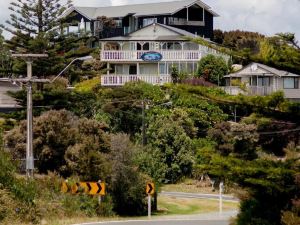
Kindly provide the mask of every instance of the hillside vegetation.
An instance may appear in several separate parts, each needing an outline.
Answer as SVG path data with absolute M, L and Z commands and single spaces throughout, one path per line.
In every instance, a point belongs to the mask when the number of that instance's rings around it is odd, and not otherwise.
M 225 181 L 225 187 L 239 187 L 244 190 L 240 196 L 241 202 L 241 211 L 235 224 L 297 224 L 299 208 L 299 104 L 289 102 L 283 98 L 282 93 L 278 93 L 265 97 L 229 96 L 219 89 L 177 84 L 160 87 L 144 83 L 130 83 L 122 87 L 111 89 L 95 85 L 90 89 L 81 84 L 77 90 L 70 92 L 55 85 L 48 86 L 42 91 L 36 90 L 35 104 L 46 107 L 39 107 L 34 120 L 34 146 L 36 173 L 43 176 L 29 183 L 17 175 L 19 170 L 14 164 L 25 157 L 25 122 L 22 121 L 5 135 L 6 152 L 1 151 L 1 167 L 2 201 L 4 205 L 0 219 L 4 221 L 10 221 L 12 217 L 37 223 L 50 215 L 60 215 L 71 216 L 77 213 L 87 216 L 132 215 L 144 215 L 146 211 L 145 183 L 152 180 L 158 185 L 179 182 L 185 178 L 200 179 L 204 174 L 215 180 L 216 188 L 219 181 Z M 67 179 L 71 182 L 80 181 L 96 181 L 100 179 L 107 183 L 107 193 L 100 207 L 97 203 L 97 199 L 86 196 L 75 196 L 59 193 L 62 179 Z M 22 103 L 25 96 L 21 91 L 16 96 Z M 5 120 L 2 126 L 7 128 L 10 120 Z M 22 113 L 9 115 L 18 119 Z M 20 207 L 14 207 L 22 203 Z

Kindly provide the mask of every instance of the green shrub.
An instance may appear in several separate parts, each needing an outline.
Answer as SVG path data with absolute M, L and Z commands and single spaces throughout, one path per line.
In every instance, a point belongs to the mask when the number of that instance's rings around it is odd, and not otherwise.
M 99 85 L 100 87 L 100 79 L 99 77 L 95 77 L 95 78 L 88 80 L 83 81 L 77 84 L 76 83 L 75 90 L 80 93 L 85 92 L 90 92 L 94 91 L 94 89 L 98 87 Z
M 112 197 L 108 194 L 103 197 L 100 205 L 98 203 L 97 209 L 96 207 L 96 212 L 98 216 L 110 217 L 115 215 L 114 211 L 113 210 L 113 201 Z
M 16 210 L 18 205 L 11 195 L 7 190 L 4 190 L 0 189 L 0 223 L 3 223 L 4 221 L 8 221 L 16 217 Z

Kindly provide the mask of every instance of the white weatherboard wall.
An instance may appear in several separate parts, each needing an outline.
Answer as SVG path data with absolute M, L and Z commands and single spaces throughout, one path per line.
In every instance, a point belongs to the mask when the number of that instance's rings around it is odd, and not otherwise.
M 130 35 L 132 37 L 152 37 L 156 35 L 154 34 L 159 34 L 159 36 L 178 36 L 178 34 L 168 29 L 161 26 L 155 25 L 151 25 L 135 32 Z
M 283 90 L 284 92 L 285 97 L 291 99 L 295 99 L 300 100 L 300 91 L 299 87 L 298 89 L 284 89 L 283 86 L 283 80 L 284 78 L 280 79 L 279 80 L 278 85 L 280 90 Z M 297 82 L 299 82 L 298 86 L 300 87 L 300 81 Z

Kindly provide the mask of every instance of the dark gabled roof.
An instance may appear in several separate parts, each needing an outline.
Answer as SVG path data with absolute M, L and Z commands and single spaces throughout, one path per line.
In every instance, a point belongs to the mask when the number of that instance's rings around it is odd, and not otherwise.
M 196 4 L 202 7 L 208 11 L 214 16 L 219 16 L 218 14 L 211 10 L 211 8 L 206 4 L 199 0 L 183 0 L 181 1 L 164 2 L 154 3 L 150 3 L 130 5 L 113 6 L 105 7 L 72 7 L 65 12 L 64 17 L 67 16 L 74 11 L 76 11 L 81 14 L 87 18 L 91 20 L 95 19 L 100 16 L 104 16 L 114 18 L 124 17 L 128 15 L 133 15 L 136 17 L 151 15 L 171 15 L 185 8 Z

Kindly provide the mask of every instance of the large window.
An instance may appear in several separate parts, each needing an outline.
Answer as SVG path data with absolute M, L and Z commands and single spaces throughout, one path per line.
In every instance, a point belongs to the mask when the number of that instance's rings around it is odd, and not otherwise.
M 143 19 L 143 27 L 144 27 L 151 24 L 156 23 L 157 23 L 157 18 L 147 18 Z
M 287 77 L 289 78 L 284 78 L 284 83 L 283 81 L 284 89 L 298 89 L 299 87 L 299 78 L 293 77 Z

